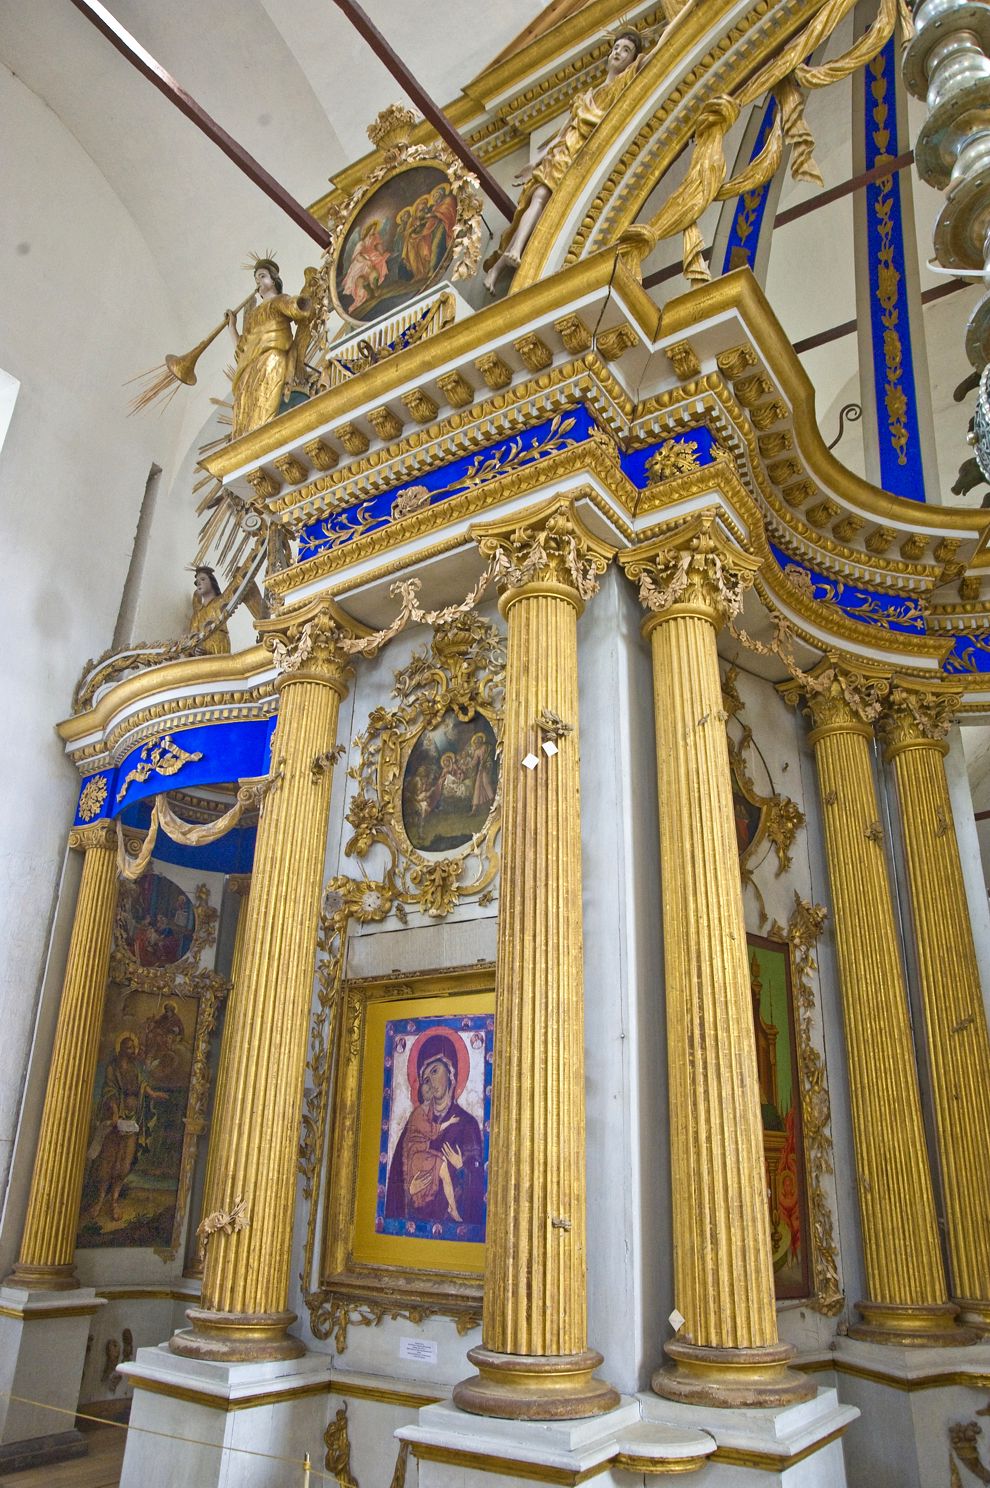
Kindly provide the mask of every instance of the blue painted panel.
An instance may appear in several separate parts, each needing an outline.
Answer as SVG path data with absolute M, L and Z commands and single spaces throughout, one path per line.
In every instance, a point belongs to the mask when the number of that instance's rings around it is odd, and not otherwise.
M 898 496 L 921 501 L 926 500 L 918 415 L 918 397 L 912 351 L 907 290 L 904 234 L 899 176 L 885 176 L 866 187 L 867 244 L 874 379 L 881 479 L 884 489 Z M 869 170 L 899 155 L 896 101 L 897 59 L 893 37 L 862 74 L 865 97 L 865 168 Z
M 140 764 L 143 746 L 132 750 L 117 768 L 112 794 L 111 814 L 118 815 L 125 806 L 175 787 L 187 788 L 196 785 L 221 783 L 267 774 L 269 766 L 272 720 L 246 720 L 199 726 L 174 732 L 168 737 L 184 751 L 202 757 L 184 763 L 174 774 L 151 773 L 146 780 L 127 780 L 128 775 Z
M 257 831 L 256 826 L 235 828 L 213 843 L 195 847 L 187 847 L 174 842 L 160 827 L 154 847 L 153 859 L 198 871 L 225 873 L 248 873 L 252 869 Z M 119 814 L 123 825 L 145 833 L 150 826 L 151 806 L 146 800 L 127 807 Z
M 771 186 L 769 181 L 761 187 L 737 197 L 721 270 L 722 275 L 740 266 L 739 255 L 745 255 L 744 262 L 754 269 Z M 768 141 L 777 111 L 776 101 L 771 97 L 766 105 L 750 158 L 751 162 L 757 157 Z M 737 261 L 733 263 L 733 254 L 737 254 Z
M 948 674 L 981 674 L 990 673 L 990 634 L 980 634 L 969 633 L 955 637 L 952 650 L 943 664 L 943 671 Z
M 428 505 L 434 505 L 587 440 L 594 421 L 585 408 L 580 405 L 506 440 L 502 440 L 471 455 L 460 458 L 307 526 L 300 534 L 298 557 L 300 562 L 323 550 L 340 547 L 360 536 L 389 524 L 393 505 L 405 491 L 424 488 L 430 493 Z
M 808 577 L 816 600 L 835 605 L 847 618 L 891 630 L 914 634 L 927 634 L 927 627 L 924 614 L 916 597 L 871 590 L 820 574 L 771 543 L 771 550 L 781 570 L 786 573 L 795 569 Z

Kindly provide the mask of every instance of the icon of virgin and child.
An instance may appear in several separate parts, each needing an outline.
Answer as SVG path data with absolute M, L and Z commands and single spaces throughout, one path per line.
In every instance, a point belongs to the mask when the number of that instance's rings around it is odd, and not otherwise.
M 400 303 L 429 286 L 445 263 L 453 247 L 457 216 L 457 200 L 441 170 L 420 167 L 399 176 L 377 191 L 350 229 L 341 254 L 337 280 L 341 306 L 353 319 L 364 321 L 397 308 Z
M 470 1072 L 470 1061 L 464 1041 L 453 1029 L 424 1030 L 412 1044 L 407 1064 L 412 1110 L 405 1121 L 389 1161 L 384 1196 L 385 1226 L 415 1233 L 472 1238 L 471 1231 L 484 1225 L 485 1211 L 484 1151 L 480 1123 L 460 1101 Z M 396 1039 L 395 1051 L 404 1053 L 405 1040 Z M 475 1034 L 475 1041 L 482 1047 L 484 1039 Z

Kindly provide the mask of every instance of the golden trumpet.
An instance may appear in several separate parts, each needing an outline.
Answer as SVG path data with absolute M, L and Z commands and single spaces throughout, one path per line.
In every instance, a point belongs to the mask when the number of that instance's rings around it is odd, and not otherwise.
M 227 322 L 226 317 L 186 354 L 166 354 L 163 366 L 157 367 L 132 381 L 146 381 L 145 388 L 132 399 L 131 412 L 136 412 L 163 398 L 165 407 L 178 390 L 180 385 L 193 386 L 197 381 L 195 367 L 200 356 L 222 331 Z M 254 290 L 234 309 L 235 316 L 255 299 Z
M 190 351 L 182 355 L 166 354 L 165 365 L 174 378 L 186 385 L 194 385 L 196 381 L 195 366 L 198 359 L 203 352 L 216 338 L 227 324 L 226 317 L 214 328 Z M 253 290 L 234 310 L 235 315 L 247 306 L 256 296 Z

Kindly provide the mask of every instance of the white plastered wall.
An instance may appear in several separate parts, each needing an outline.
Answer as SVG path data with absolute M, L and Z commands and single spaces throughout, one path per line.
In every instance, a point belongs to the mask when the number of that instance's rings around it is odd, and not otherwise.
M 5 68 L 0 68 L 0 124 L 4 141 L 3 311 L 0 321 L 0 366 L 22 385 L 0 458 L 0 525 L 6 562 L 1 608 L 5 646 L 5 706 L 0 759 L 5 803 L 0 819 L 0 1018 L 4 1031 L 4 1057 L 0 1071 L 0 1201 L 6 1199 L 0 1236 L 0 1275 L 14 1260 L 23 1216 L 31 1153 L 8 1194 L 11 1155 L 22 1101 L 26 1096 L 25 1145 L 33 1149 L 53 1030 L 53 1016 L 41 1020 L 28 1091 L 25 1078 L 78 776 L 65 757 L 52 725 L 69 712 L 72 689 L 85 658 L 102 652 L 111 639 L 144 489 L 152 461 L 162 467 L 167 490 L 181 439 L 179 412 L 128 420 L 126 379 L 156 363 L 176 338 L 172 309 L 154 259 L 128 212 L 55 113 Z M 63 924 L 46 981 L 46 994 L 57 999 L 68 932 Z

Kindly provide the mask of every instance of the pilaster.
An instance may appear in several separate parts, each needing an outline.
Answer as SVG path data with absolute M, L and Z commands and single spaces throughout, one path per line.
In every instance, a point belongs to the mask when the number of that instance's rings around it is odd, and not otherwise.
M 71 1290 L 79 1287 L 73 1261 L 84 1175 L 86 1147 L 117 896 L 116 836 L 112 824 L 103 821 L 71 829 L 68 846 L 85 854 L 67 962 L 30 1195 L 17 1265 L 5 1284 L 28 1291 Z

